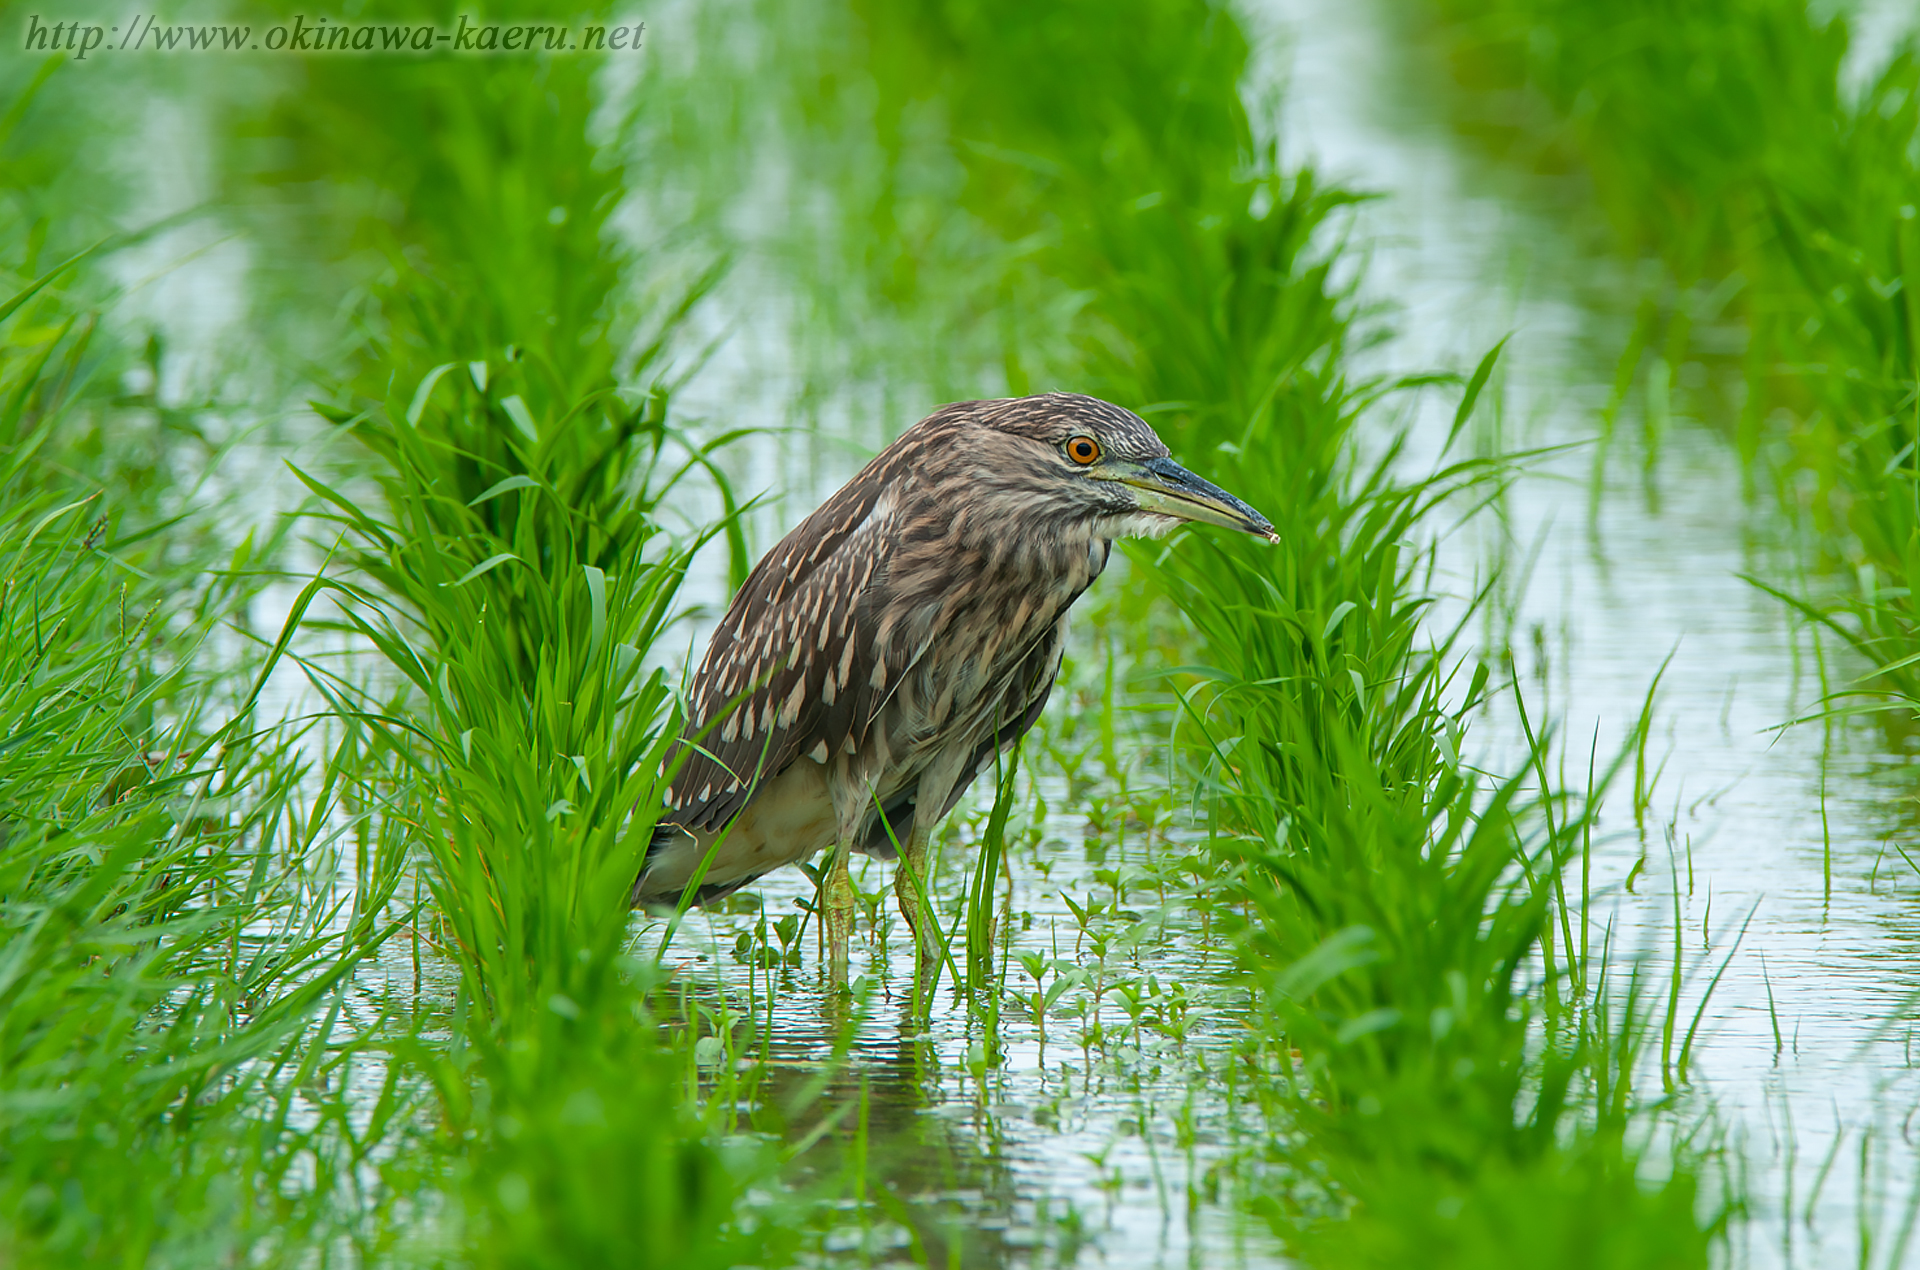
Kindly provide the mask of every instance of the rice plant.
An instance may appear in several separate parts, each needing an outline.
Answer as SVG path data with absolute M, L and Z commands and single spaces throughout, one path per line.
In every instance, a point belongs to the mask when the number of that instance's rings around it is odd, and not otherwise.
M 402 873 L 403 838 L 390 830 L 360 836 L 358 874 L 344 892 L 333 881 L 355 839 L 341 827 L 341 774 L 356 766 L 352 742 L 310 760 L 295 729 L 258 718 L 255 702 L 269 662 L 220 650 L 219 634 L 261 585 L 274 543 L 254 541 L 214 558 L 111 486 L 75 478 L 67 436 L 81 412 L 111 409 L 86 384 L 95 351 L 52 284 L 59 270 L 0 306 L 10 404 L 0 427 L 0 892 L 6 954 L 0 981 L 0 1245 L 17 1264 L 198 1264 L 209 1258 L 299 1256 L 305 1240 L 333 1238 L 355 1221 L 339 1182 L 360 1160 L 347 1109 L 327 1088 L 364 1039 L 362 1024 L 341 1014 L 345 981 L 396 929 L 388 906 Z

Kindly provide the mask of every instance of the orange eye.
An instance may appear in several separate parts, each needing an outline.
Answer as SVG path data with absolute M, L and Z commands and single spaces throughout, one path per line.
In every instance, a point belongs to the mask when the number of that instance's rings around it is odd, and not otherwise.
M 1065 450 L 1068 457 L 1074 462 L 1081 465 L 1090 465 L 1100 458 L 1101 452 L 1099 444 L 1090 437 L 1082 435 L 1073 437 L 1066 443 Z

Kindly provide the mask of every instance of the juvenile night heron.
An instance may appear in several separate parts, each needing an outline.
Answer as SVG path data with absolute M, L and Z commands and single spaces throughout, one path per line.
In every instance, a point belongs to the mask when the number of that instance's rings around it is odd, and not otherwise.
M 674 904 L 706 861 L 694 900 L 718 899 L 770 871 L 832 849 L 823 910 L 833 979 L 843 981 L 856 903 L 846 869 L 849 850 L 884 859 L 904 851 L 894 887 L 923 965 L 939 956 L 920 871 L 931 831 L 971 782 L 1036 722 L 1061 665 L 1069 608 L 1105 567 L 1115 537 L 1163 535 L 1181 521 L 1199 521 L 1274 539 L 1271 523 L 1248 505 L 1178 466 L 1150 425 L 1128 410 L 1081 394 L 1052 394 L 946 405 L 904 433 L 758 562 L 721 621 L 691 685 L 681 745 L 688 747 L 631 898 L 635 904 Z

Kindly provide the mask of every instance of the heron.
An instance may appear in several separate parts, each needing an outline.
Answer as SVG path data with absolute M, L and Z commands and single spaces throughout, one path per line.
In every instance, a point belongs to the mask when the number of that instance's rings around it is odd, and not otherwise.
M 893 885 L 923 971 L 943 956 L 923 872 L 930 835 L 974 781 L 1036 723 L 1062 665 L 1070 608 L 1104 569 L 1116 538 L 1163 536 L 1183 522 L 1200 522 L 1278 542 L 1270 521 L 1241 500 L 1178 465 L 1149 424 L 1132 411 L 1090 396 L 1055 393 L 944 405 L 903 433 L 760 560 L 726 610 L 689 685 L 664 807 L 630 898 L 637 907 L 714 902 L 775 869 L 829 852 L 819 900 L 832 982 L 843 984 L 857 904 L 848 871 L 849 853 L 898 860 Z

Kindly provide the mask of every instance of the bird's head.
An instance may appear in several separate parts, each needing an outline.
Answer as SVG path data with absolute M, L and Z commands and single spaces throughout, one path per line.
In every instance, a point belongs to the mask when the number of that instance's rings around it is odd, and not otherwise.
M 1271 522 L 1247 503 L 1174 463 L 1167 446 L 1141 417 L 1126 409 L 1080 394 L 1051 393 L 984 403 L 977 421 L 996 434 L 983 456 L 1010 496 L 1041 497 L 1057 515 L 1090 522 L 1099 537 L 1160 536 L 1182 522 L 1203 522 L 1278 541 Z

